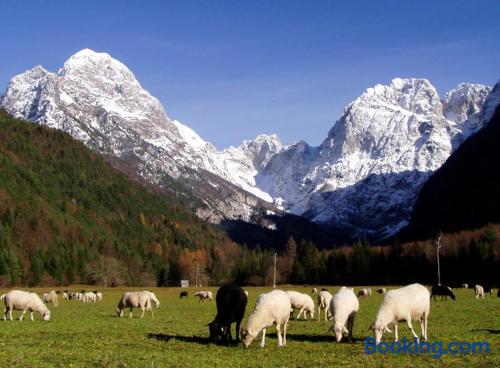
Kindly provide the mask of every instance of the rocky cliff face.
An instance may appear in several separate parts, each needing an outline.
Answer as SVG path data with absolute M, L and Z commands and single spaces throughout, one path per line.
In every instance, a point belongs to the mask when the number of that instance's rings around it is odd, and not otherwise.
M 295 213 L 303 214 L 314 221 L 336 224 L 345 228 L 355 236 L 386 237 L 407 224 L 416 195 L 429 175 L 443 164 L 454 149 L 454 142 L 459 142 L 477 130 L 481 124 L 472 122 L 490 91 L 489 87 L 478 85 L 462 84 L 456 89 L 448 93 L 442 102 L 434 87 L 426 79 L 402 79 L 396 78 L 388 85 L 379 85 L 368 89 L 345 109 L 344 113 L 329 132 L 327 137 L 319 147 L 309 147 L 305 142 L 300 142 L 273 156 L 265 169 L 260 172 L 257 178 L 258 184 L 285 208 Z

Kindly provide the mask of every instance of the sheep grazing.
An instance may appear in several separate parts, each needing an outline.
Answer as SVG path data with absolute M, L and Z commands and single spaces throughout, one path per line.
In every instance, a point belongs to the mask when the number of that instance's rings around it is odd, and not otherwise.
M 431 296 L 435 301 L 436 296 L 441 296 L 441 300 L 446 299 L 447 299 L 448 296 L 452 298 L 452 301 L 456 299 L 454 294 L 451 288 L 447 286 L 441 285 L 434 285 L 431 290 Z
M 289 295 L 285 292 L 281 290 L 274 290 L 267 293 L 261 294 L 257 299 L 254 310 L 250 316 L 246 327 L 242 331 L 242 342 L 245 347 L 248 347 L 258 334 L 262 331 L 262 340 L 260 346 L 264 348 L 265 340 L 266 329 L 274 324 L 276 326 L 278 341 L 278 346 L 286 346 L 286 331 L 287 325 L 290 315 L 291 303 Z M 282 330 L 283 328 L 283 336 L 281 335 Z
M 101 301 L 103 299 L 103 295 L 102 292 L 95 292 L 95 293 L 97 300 Z
M 465 283 L 461 285 L 462 289 L 468 289 L 468 285 L 469 284 Z
M 179 297 L 180 299 L 185 298 L 187 299 L 188 297 L 188 292 L 186 291 L 181 291 L 179 295 Z
M 289 296 L 291 300 L 292 310 L 300 310 L 295 320 L 298 320 L 304 312 L 304 319 L 308 320 L 307 319 L 307 313 L 311 319 L 314 317 L 315 307 L 313 299 L 309 295 L 305 293 L 301 293 L 296 291 L 285 291 Z
M 352 288 L 342 287 L 332 298 L 329 308 L 330 308 L 330 312 L 333 317 L 333 324 L 331 328 L 335 335 L 337 343 L 341 341 L 344 333 L 348 334 L 349 341 L 352 341 L 353 329 L 355 316 L 359 309 L 359 302 Z
M 426 287 L 416 283 L 397 289 L 390 290 L 386 293 L 380 306 L 375 320 L 369 329 L 373 330 L 377 346 L 380 342 L 384 332 L 391 332 L 388 327 L 389 324 L 394 324 L 394 333 L 395 341 L 398 341 L 397 323 L 401 321 L 406 321 L 409 329 L 415 338 L 419 339 L 412 326 L 412 320 L 419 320 L 421 325 L 422 337 L 423 342 L 427 340 L 427 320 L 430 310 L 430 294 Z
M 141 308 L 142 313 L 140 318 L 143 318 L 146 310 L 150 310 L 152 313 L 151 303 L 153 294 L 155 300 L 156 298 L 157 307 L 159 307 L 159 302 L 154 295 L 155 294 L 145 291 L 137 291 L 135 292 L 128 292 L 124 293 L 117 306 L 117 316 L 122 318 L 123 314 L 123 310 L 126 308 L 130 308 L 129 317 L 132 317 L 132 308 Z
M 220 342 L 225 343 L 232 341 L 231 329 L 231 325 L 234 321 L 236 324 L 236 341 L 239 341 L 240 325 L 244 315 L 248 299 L 244 291 L 240 286 L 232 284 L 226 284 L 219 288 L 216 295 L 216 301 L 217 313 L 213 321 L 208 324 L 209 328 L 210 338 L 213 342 L 218 343 Z
M 313 288 L 311 292 L 311 294 L 317 294 L 318 293 L 318 289 L 317 288 Z
M 30 310 L 30 317 L 32 321 L 34 320 L 33 315 L 34 311 L 39 312 L 43 320 L 48 321 L 50 318 L 50 311 L 36 293 L 27 292 L 19 290 L 13 290 L 1 296 L 0 295 L 0 300 L 4 301 L 5 307 L 3 320 L 5 321 L 7 318 L 7 313 L 9 314 L 10 320 L 13 320 L 12 314 L 12 310 L 22 310 L 22 313 L 19 319 L 21 322 L 26 311 Z
M 199 302 L 207 300 L 213 300 L 212 292 L 210 291 L 199 291 L 194 293 L 194 296 L 196 296 L 199 298 Z
M 55 291 L 51 291 L 48 293 L 43 294 L 42 299 L 43 303 L 48 304 L 48 303 L 52 303 L 54 307 L 58 307 L 58 296 L 56 292 Z
M 385 294 L 386 292 L 386 288 L 379 288 L 378 290 L 377 288 L 377 293 L 381 294 Z
M 90 302 L 96 303 L 97 299 L 97 295 L 93 292 L 85 292 L 82 297 L 81 299 L 83 303 L 92 303 Z
M 367 288 L 363 288 L 361 289 L 360 289 L 357 295 L 357 297 L 367 298 L 370 294 Z
M 475 287 L 475 297 L 476 299 L 483 298 L 483 299 L 485 298 L 485 294 L 484 289 L 481 285 L 476 284 Z
M 69 294 L 67 292 L 63 292 L 63 299 L 68 300 L 69 298 Z
M 318 321 L 320 320 L 321 310 L 325 311 L 324 312 L 324 316 L 326 322 L 331 316 L 330 315 L 330 311 L 329 306 L 332 298 L 332 294 L 325 290 L 323 290 L 318 293 L 317 301 L 318 305 Z

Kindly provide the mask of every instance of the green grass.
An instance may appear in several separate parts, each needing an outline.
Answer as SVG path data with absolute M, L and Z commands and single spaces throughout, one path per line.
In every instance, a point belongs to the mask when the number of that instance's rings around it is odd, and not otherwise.
M 354 333 L 357 342 L 351 344 L 334 342 L 333 335 L 327 331 L 331 323 L 322 321 L 290 321 L 286 347 L 278 348 L 274 328 L 269 328 L 265 348 L 259 348 L 260 334 L 248 349 L 238 346 L 225 347 L 206 343 L 208 328 L 204 326 L 215 316 L 215 302 L 199 303 L 192 295 L 192 289 L 187 300 L 178 300 L 179 288 L 152 289 L 161 301 L 160 309 L 156 310 L 153 319 L 149 313 L 144 319 L 138 319 L 138 310 L 134 310 L 134 318 L 115 318 L 115 308 L 120 295 L 125 291 L 132 288 L 103 289 L 104 300 L 95 304 L 84 304 L 80 302 L 61 300 L 58 308 L 50 307 L 53 316 L 49 322 L 41 321 L 39 315 L 35 313 L 36 321 L 0 321 L 0 367 L 184 367 L 188 366 L 241 367 L 304 367 L 308 366 L 327 367 L 339 366 L 358 367 L 425 367 L 438 365 L 448 367 L 500 367 L 499 343 L 500 339 L 500 298 L 489 296 L 484 300 L 474 299 L 472 290 L 458 291 L 456 301 L 432 302 L 429 323 L 429 340 L 434 341 L 489 341 L 492 351 L 488 354 L 445 356 L 438 359 L 425 355 L 365 355 L 363 337 L 370 335 L 367 329 L 373 320 L 382 297 L 376 295 L 360 301 L 360 310 L 356 319 Z M 267 288 L 248 288 L 250 295 L 246 316 L 252 311 L 257 296 Z M 400 338 L 411 336 L 404 324 L 400 324 Z M 311 288 L 295 287 L 295 290 L 309 292 Z M 33 289 L 40 293 L 51 289 Z M 414 326 L 419 333 L 419 323 Z M 389 336 L 385 335 L 385 341 L 389 341 Z M 16 318 L 21 312 L 14 312 Z M 329 287 L 334 291 L 339 288 Z

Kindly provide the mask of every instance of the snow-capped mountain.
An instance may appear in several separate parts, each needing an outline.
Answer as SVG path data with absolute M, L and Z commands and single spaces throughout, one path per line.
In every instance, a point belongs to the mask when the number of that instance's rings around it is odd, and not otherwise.
M 277 136 L 259 135 L 255 141 L 246 141 L 240 147 L 228 149 L 220 152 L 185 125 L 168 117 L 159 101 L 145 90 L 126 66 L 105 53 L 98 53 L 85 48 L 69 58 L 57 73 L 52 73 L 39 66 L 12 78 L 0 104 L 15 116 L 65 131 L 99 153 L 119 159 L 133 166 L 137 173 L 153 184 L 162 185 L 166 176 L 186 182 L 209 208 L 201 213 L 215 222 L 223 217 L 248 219 L 259 198 L 270 201 L 271 197 L 257 188 L 255 184 L 256 167 L 267 162 L 272 155 L 283 148 Z M 207 196 L 207 189 L 201 189 L 204 185 L 212 187 Z M 242 192 L 240 188 L 252 193 L 256 198 Z
M 344 227 L 357 236 L 383 237 L 392 234 L 406 224 L 418 191 L 430 174 L 441 166 L 453 151 L 453 141 L 461 140 L 478 129 L 480 124 L 473 126 L 469 119 L 476 116 L 491 88 L 482 85 L 463 84 L 446 95 L 445 100 L 441 101 L 434 87 L 426 79 L 404 79 L 396 78 L 388 85 L 378 85 L 368 89 L 346 108 L 342 116 L 335 124 L 320 147 L 310 147 L 304 142 L 300 142 L 273 156 L 266 168 L 258 174 L 257 183 L 265 191 L 278 200 L 279 204 L 295 213 L 303 214 L 314 221 L 332 223 Z
M 169 177 L 178 180 L 191 190 L 203 205 L 197 207 L 198 215 L 212 221 L 237 218 L 250 219 L 255 208 L 275 206 L 309 218 L 316 222 L 329 223 L 348 230 L 354 237 L 362 235 L 381 237 L 392 234 L 406 224 L 419 189 L 431 173 L 439 168 L 464 139 L 482 127 L 500 102 L 500 89 L 477 84 L 462 83 L 440 98 L 435 88 L 425 79 L 395 79 L 388 85 L 375 85 L 346 107 L 320 147 L 311 147 L 304 140 L 285 148 L 276 135 L 261 135 L 238 146 L 219 151 L 187 126 L 168 117 L 159 101 L 144 90 L 128 68 L 107 54 L 85 49 L 70 57 L 56 74 L 39 66 L 12 78 L 4 96 L 0 98 L 0 105 L 15 116 L 64 130 L 98 152 L 119 160 L 118 168 L 137 173 L 150 183 L 164 187 L 170 185 Z

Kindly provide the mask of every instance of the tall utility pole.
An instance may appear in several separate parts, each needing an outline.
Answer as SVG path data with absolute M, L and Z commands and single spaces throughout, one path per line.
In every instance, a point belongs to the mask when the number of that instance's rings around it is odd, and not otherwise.
M 440 272 L 440 251 L 441 245 L 440 240 L 441 242 L 441 236 L 439 235 L 436 241 L 437 249 L 437 262 L 438 280 L 438 285 L 441 285 Z
M 274 253 L 274 263 L 273 280 L 273 288 L 277 287 L 276 286 L 276 273 L 277 257 L 277 253 Z

